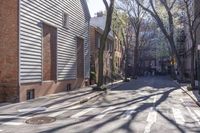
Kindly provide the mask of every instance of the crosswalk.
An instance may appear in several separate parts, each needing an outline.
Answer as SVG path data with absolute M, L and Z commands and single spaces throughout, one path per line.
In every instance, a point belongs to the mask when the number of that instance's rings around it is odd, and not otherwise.
M 172 108 L 174 118 L 177 124 L 184 125 L 185 121 L 185 120 L 182 113 L 181 113 L 180 109 Z
M 98 107 L 84 107 L 82 110 L 82 105 L 76 105 L 78 106 L 71 107 L 66 110 L 63 110 L 48 114 L 49 117 L 56 117 L 62 115 L 67 112 L 71 110 L 74 110 L 74 114 L 69 117 L 70 118 L 76 119 L 77 118 L 83 117 L 87 114 L 88 115 L 95 115 L 90 112 L 96 112 L 94 119 L 102 119 L 106 117 L 108 115 L 112 115 L 112 113 L 113 111 L 118 112 L 124 112 L 121 116 L 120 118 L 123 119 L 131 118 L 131 116 L 135 113 L 139 113 L 135 110 L 137 110 L 137 107 L 135 106 L 129 108 L 123 109 L 125 108 L 121 108 L 114 106 L 108 107 L 103 109 Z M 173 116 L 174 120 L 177 124 L 184 125 L 184 124 L 186 121 L 182 112 L 187 110 L 187 113 L 191 116 L 192 119 L 200 125 L 200 110 L 198 109 L 191 110 L 189 107 L 185 107 L 186 109 L 186 110 L 182 110 L 177 108 L 171 107 L 169 108 L 171 109 Z M 150 108 L 152 109 L 149 109 L 146 121 L 150 123 L 156 123 L 157 121 L 157 113 L 156 109 Z M 4 115 L 0 115 L 0 121 L 3 119 L 26 119 L 24 120 L 31 118 L 31 116 L 22 116 L 18 115 L 16 116 Z M 3 124 L 10 125 L 21 125 L 10 122 L 6 122 Z
M 52 113 L 51 111 L 49 112 L 47 111 L 54 109 L 51 107 L 52 108 L 46 110 L 45 115 L 51 117 L 57 117 L 57 121 L 64 116 L 68 115 L 67 116 L 68 119 L 79 119 L 87 117 L 92 116 L 90 120 L 93 121 L 109 119 L 109 117 L 120 114 L 121 116 L 116 118 L 119 120 L 127 121 L 132 120 L 135 114 L 141 114 L 146 117 L 145 118 L 144 122 L 145 120 L 146 123 L 143 128 L 144 128 L 144 133 L 150 133 L 152 129 L 155 124 L 159 124 L 159 120 L 158 118 L 163 116 L 158 115 L 158 111 L 162 111 L 164 113 L 168 113 L 163 111 L 162 108 L 156 107 L 149 108 L 146 110 L 139 110 L 137 109 L 141 106 L 139 104 L 138 106 L 134 104 L 127 107 L 126 108 L 117 106 L 101 106 L 103 107 L 95 106 L 90 106 L 78 105 L 66 108 L 62 110 L 58 110 L 58 111 Z M 188 119 L 187 118 L 189 117 L 184 114 L 188 114 L 193 121 L 197 126 L 200 126 L 200 112 L 199 108 L 184 107 L 180 108 L 175 107 L 166 107 L 165 105 L 166 110 L 170 110 L 171 114 L 170 114 L 173 119 L 174 122 L 181 126 L 183 126 L 187 123 Z M 4 115 L 0 115 L 0 127 L 1 129 L 1 125 L 10 126 L 18 126 L 25 125 L 24 121 L 32 117 L 28 115 L 26 116 L 22 116 L 18 115 L 14 116 Z M 154 97 L 153 102 L 154 103 L 156 103 L 156 99 L 159 97 Z M 6 121 L 2 122 L 3 119 L 8 119 L 8 121 Z M 58 106 L 54 106 L 55 109 L 59 108 Z M 4 131 L 0 129 L 0 133 Z M 24 114 L 24 111 L 20 112 L 22 113 L 23 112 Z M 62 103 L 61 106 L 63 106 Z

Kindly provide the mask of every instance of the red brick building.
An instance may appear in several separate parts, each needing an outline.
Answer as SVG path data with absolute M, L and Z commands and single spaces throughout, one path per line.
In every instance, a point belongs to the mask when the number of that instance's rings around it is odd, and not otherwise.
M 91 18 L 90 25 L 90 38 L 91 62 L 91 72 L 95 73 L 95 77 L 93 80 L 95 79 L 97 82 L 98 78 L 98 53 L 100 46 L 100 38 L 103 33 L 103 31 L 105 26 L 106 16 L 102 15 L 104 14 L 100 14 L 96 17 Z M 104 53 L 104 83 L 111 81 L 112 77 L 111 78 L 113 62 L 113 57 L 112 59 L 113 52 L 114 38 L 112 33 L 109 33 L 108 37 L 107 38 L 106 45 Z
M 89 42 L 88 36 L 89 32 L 89 26 L 90 16 L 86 1 L 84 0 L 76 0 L 70 1 L 66 0 L 60 1 L 38 1 L 16 0 L 1 0 L 0 5 L 0 52 L 0 102 L 5 101 L 22 101 L 49 94 L 81 87 L 86 85 L 89 78 L 90 63 Z
M 123 56 L 123 48 L 119 39 L 113 35 L 112 30 L 108 35 L 105 48 L 104 55 L 104 83 L 107 83 L 112 81 L 117 77 L 123 77 L 121 76 L 123 73 L 123 60 L 122 62 Z M 99 67 L 98 60 L 98 54 L 100 46 L 100 38 L 103 32 L 105 26 L 106 18 L 102 13 L 98 13 L 96 17 L 91 18 L 90 25 L 90 38 L 91 58 L 91 73 L 96 76 L 93 76 L 91 75 L 92 80 L 98 81 L 98 65 Z

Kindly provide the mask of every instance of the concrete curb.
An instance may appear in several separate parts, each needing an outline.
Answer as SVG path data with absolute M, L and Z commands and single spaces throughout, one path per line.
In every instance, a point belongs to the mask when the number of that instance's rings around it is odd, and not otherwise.
M 188 94 L 188 91 L 184 88 L 176 81 L 174 81 L 183 91 L 185 93 L 199 106 L 200 108 L 200 101 L 199 101 L 193 97 L 189 92 Z

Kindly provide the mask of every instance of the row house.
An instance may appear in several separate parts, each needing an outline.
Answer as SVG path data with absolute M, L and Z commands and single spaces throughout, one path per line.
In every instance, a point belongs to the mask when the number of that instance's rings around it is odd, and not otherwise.
M 113 51 L 114 49 L 113 54 L 113 77 L 115 80 L 120 79 L 124 78 L 123 77 L 122 75 L 124 75 L 125 64 L 124 60 L 125 56 L 124 57 L 125 51 L 124 51 L 125 49 L 123 45 L 122 46 L 122 41 L 116 36 L 115 35 L 114 42 L 114 46 L 112 47 L 114 47 Z
M 92 84 L 96 83 L 96 82 L 98 79 L 98 65 L 99 67 L 98 60 L 98 54 L 100 46 L 100 39 L 104 29 L 106 20 L 106 16 L 101 13 L 97 13 L 97 17 L 95 17 L 91 18 L 90 23 L 90 45 L 91 65 L 91 80 Z M 108 35 L 106 42 L 106 45 L 104 53 L 104 59 L 103 57 L 104 63 L 104 68 L 103 72 L 104 78 L 104 83 L 110 82 L 112 79 L 112 75 L 113 59 L 113 55 L 114 41 L 115 39 L 112 33 L 110 32 Z
M 0 51 L 0 101 L 23 101 L 50 94 L 86 86 L 90 75 L 90 62 L 89 39 L 88 40 L 89 32 L 89 26 L 90 16 L 86 1 L 87 0 L 11 0 L 2 0 L 0 6 Z

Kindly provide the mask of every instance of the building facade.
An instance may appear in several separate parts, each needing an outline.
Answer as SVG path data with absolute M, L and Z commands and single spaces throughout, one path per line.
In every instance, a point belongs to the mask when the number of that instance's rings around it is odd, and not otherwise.
M 191 58 L 192 58 L 191 54 L 192 46 L 192 42 L 191 37 L 189 31 L 189 25 L 185 21 L 183 24 L 183 31 L 180 32 L 177 40 L 178 42 L 178 52 L 181 57 L 182 57 L 182 61 L 184 66 L 184 74 L 187 81 L 190 81 L 191 77 Z M 196 22 L 195 20 L 196 26 L 199 22 L 200 24 L 199 16 L 198 18 L 200 11 L 199 7 L 200 5 L 200 1 L 196 0 L 194 0 L 189 4 L 190 13 L 192 16 L 193 17 L 197 17 Z M 194 61 L 195 59 L 195 64 L 194 68 L 195 72 L 194 71 L 195 76 L 195 80 L 197 80 L 197 73 L 199 68 L 198 67 L 198 54 L 197 56 L 198 51 L 197 48 L 199 47 L 196 47 Z M 196 42 L 197 40 L 196 45 L 200 44 L 200 27 L 198 27 L 196 35 L 197 35 Z M 187 21 L 187 17 L 186 15 L 184 16 L 186 19 Z M 195 18 L 190 18 L 193 19 Z
M 8 0 L 4 1 L 1 1 L 0 8 L 1 17 L 0 18 L 0 27 L 1 25 L 0 39 L 1 43 L 0 48 L 0 59 L 1 63 L 0 68 L 0 101 L 22 101 L 49 94 L 81 87 L 87 85 L 88 83 L 90 67 L 90 61 L 89 38 L 88 39 L 89 31 L 89 26 L 90 16 L 86 1 L 84 0 L 76 0 L 70 1 L 66 0 L 60 1 L 53 1 L 49 0 L 45 1 L 15 0 Z
M 123 50 L 125 50 L 123 44 L 122 46 L 122 41 L 116 36 L 115 35 L 114 43 L 113 60 L 113 78 L 116 79 L 123 79 L 124 71 L 125 67 L 124 63 L 125 64 L 124 60 L 125 56 L 124 58 L 125 51 Z
M 91 18 L 90 25 L 90 36 L 91 60 L 91 65 L 90 63 L 91 69 L 91 83 L 93 84 L 97 82 L 98 80 L 98 65 L 99 67 L 98 60 L 98 54 L 100 46 L 100 39 L 104 29 L 106 20 L 106 16 L 104 16 L 101 12 L 100 14 L 98 13 L 97 17 L 95 17 Z M 107 38 L 106 43 L 104 54 L 104 68 L 103 72 L 104 78 L 104 83 L 107 83 L 111 81 L 112 79 L 113 61 L 113 57 L 114 51 L 113 53 L 114 46 L 114 42 L 115 38 L 114 38 L 112 33 L 110 32 Z

